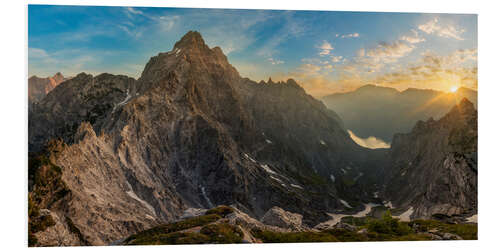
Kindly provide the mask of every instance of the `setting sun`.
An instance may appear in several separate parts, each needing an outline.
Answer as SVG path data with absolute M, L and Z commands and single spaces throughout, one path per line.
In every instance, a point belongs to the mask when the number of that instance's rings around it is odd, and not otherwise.
M 453 86 L 450 88 L 450 92 L 455 93 L 458 89 L 458 87 L 457 86 Z

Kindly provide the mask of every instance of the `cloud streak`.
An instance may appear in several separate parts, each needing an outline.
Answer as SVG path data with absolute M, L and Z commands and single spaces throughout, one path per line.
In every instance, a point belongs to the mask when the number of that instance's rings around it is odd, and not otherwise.
M 318 49 L 320 49 L 319 55 L 321 56 L 325 56 L 330 54 L 330 51 L 334 49 L 330 43 L 325 40 L 324 40 L 321 45 L 317 46 Z
M 427 22 L 418 26 L 418 29 L 428 34 L 435 34 L 438 36 L 448 38 L 453 38 L 459 40 L 464 40 L 464 38 L 460 36 L 465 32 L 465 29 L 459 28 L 456 27 L 450 24 L 451 25 L 446 25 L 444 26 L 440 24 L 438 18 L 434 18 L 434 19 Z

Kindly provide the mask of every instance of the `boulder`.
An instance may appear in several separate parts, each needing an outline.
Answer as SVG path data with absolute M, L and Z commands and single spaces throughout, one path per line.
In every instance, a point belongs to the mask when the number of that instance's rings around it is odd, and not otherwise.
M 294 231 L 301 231 L 305 229 L 302 225 L 302 215 L 286 211 L 279 207 L 275 206 L 268 210 L 261 219 L 261 222 L 268 225 L 276 226 L 281 228 L 290 229 Z

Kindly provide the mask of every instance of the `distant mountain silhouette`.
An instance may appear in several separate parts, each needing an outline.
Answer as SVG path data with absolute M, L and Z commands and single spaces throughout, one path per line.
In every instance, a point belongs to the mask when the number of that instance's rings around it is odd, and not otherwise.
M 477 91 L 462 87 L 458 89 L 455 93 L 449 93 L 427 89 L 420 89 L 410 88 L 401 92 L 393 88 L 370 85 L 365 85 L 351 92 L 343 93 L 338 93 L 327 96 L 322 99 L 326 106 L 336 112 L 342 120 L 346 128 L 352 131 L 358 136 L 365 138 L 370 136 L 374 136 L 388 142 L 392 141 L 392 138 L 395 133 L 404 133 L 409 132 L 416 122 L 420 120 L 426 120 L 430 118 L 439 119 L 461 100 L 466 98 L 476 105 L 477 101 Z

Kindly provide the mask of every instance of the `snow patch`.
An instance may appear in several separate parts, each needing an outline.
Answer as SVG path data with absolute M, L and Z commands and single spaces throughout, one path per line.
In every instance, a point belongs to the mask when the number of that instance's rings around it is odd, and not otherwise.
M 318 141 L 321 143 L 319 144 L 326 146 L 326 143 L 322 140 Z
M 478 222 L 478 215 L 476 214 L 473 215 L 467 218 L 466 219 L 467 222 L 476 223 Z
M 206 187 L 201 186 L 201 191 L 203 196 L 206 200 L 208 204 L 210 207 L 214 207 L 213 203 L 210 200 L 206 193 L 205 188 Z
M 267 139 L 266 138 L 266 143 L 271 144 L 272 144 L 272 141 L 271 141 Z
M 341 168 L 341 170 L 345 175 L 347 172 L 345 169 Z
M 362 172 L 360 172 L 359 175 L 354 178 L 354 182 L 356 182 L 359 178 L 363 176 L 365 174 Z
M 391 201 L 383 201 L 383 204 L 385 207 L 392 208 L 390 209 L 394 208 Z
M 302 189 L 304 188 L 300 186 L 295 184 L 291 184 L 291 186 L 297 188 Z
M 360 217 L 364 217 L 370 213 L 371 209 L 374 207 L 379 206 L 379 204 L 371 203 L 367 203 L 369 204 L 364 204 L 365 208 L 361 211 L 357 213 L 352 215 L 346 214 L 338 214 L 328 213 L 328 215 L 333 219 L 321 223 L 316 226 L 317 227 L 324 225 L 334 225 L 340 222 L 343 217 L 345 217 L 350 216 L 359 218 Z
M 344 200 L 340 199 L 340 202 L 346 207 L 351 208 L 353 207 Z
M 332 181 L 333 182 L 335 182 L 335 178 L 333 174 L 332 175 L 331 173 L 330 178 Z
M 149 210 L 150 210 L 153 215 L 156 216 L 156 213 L 154 208 L 147 202 L 139 198 L 136 194 L 132 189 L 131 185 L 127 182 L 127 184 L 130 190 L 125 192 L 127 195 L 141 203 L 141 204 Z
M 411 221 L 410 217 L 413 213 L 414 211 L 413 207 L 410 207 L 409 209 L 400 215 L 398 216 L 391 216 L 394 218 L 398 218 L 401 220 L 399 221 L 407 222 Z
M 253 162 L 254 163 L 256 163 L 256 160 L 255 160 L 247 154 L 245 152 L 244 154 L 245 158 L 246 158 Z
M 260 166 L 267 172 L 271 174 L 279 175 L 275 172 L 276 171 L 271 170 L 267 164 L 261 164 Z
M 114 112 L 117 107 L 122 106 L 126 104 L 130 101 L 131 97 L 132 97 L 129 92 L 129 89 L 127 89 L 127 94 L 125 98 L 122 102 L 119 103 L 114 106 L 112 112 Z
M 269 177 L 275 180 L 280 183 L 283 187 L 287 187 L 286 186 L 280 179 L 273 176 L 271 176 Z

